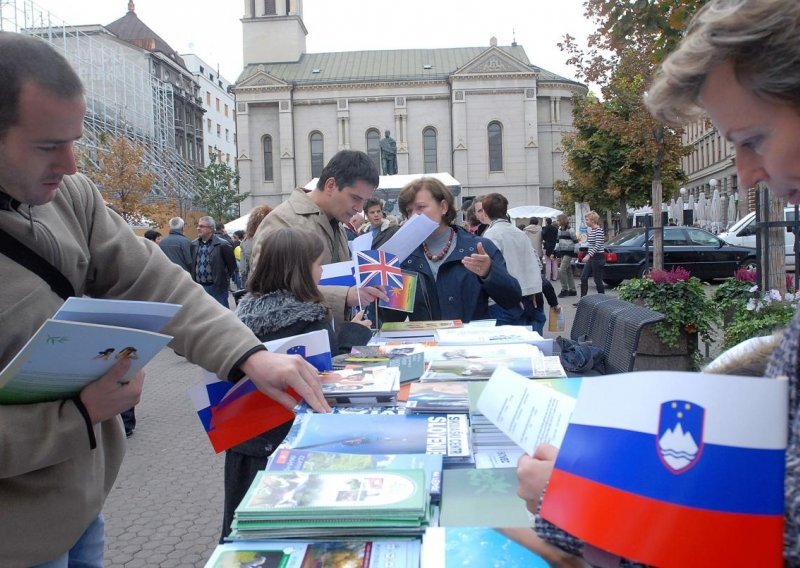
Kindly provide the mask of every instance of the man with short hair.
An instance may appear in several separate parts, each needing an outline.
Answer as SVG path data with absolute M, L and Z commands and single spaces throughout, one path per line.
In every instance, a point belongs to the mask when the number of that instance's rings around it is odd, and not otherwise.
M 190 273 L 192 264 L 191 246 L 191 242 L 183 233 L 185 223 L 181 217 L 174 217 L 169 220 L 169 234 L 160 240 L 159 246 L 164 253 L 171 261 Z
M 351 259 L 343 224 L 348 222 L 352 216 L 363 208 L 363 204 L 371 197 L 379 182 L 378 170 L 369 156 L 361 151 L 343 150 L 334 155 L 322 171 L 315 189 L 307 193 L 303 188 L 296 188 L 288 198 L 265 217 L 255 234 L 254 241 L 252 266 L 256 265 L 262 241 L 267 233 L 283 227 L 298 227 L 318 235 L 324 243 L 322 264 L 347 261 Z M 322 291 L 331 309 L 336 323 L 345 321 L 346 309 L 360 304 L 364 307 L 376 298 L 389 299 L 381 289 L 367 286 L 362 288 L 337 286 L 321 286 Z
M 191 242 L 192 252 L 192 269 L 191 273 L 195 281 L 202 285 L 204 289 L 222 305 L 228 309 L 229 282 L 236 268 L 236 264 L 233 249 L 229 244 L 214 232 L 216 226 L 212 217 L 204 216 L 199 219 L 197 224 L 198 238 Z
M 1 239 L 29 249 L 19 261 L 0 253 L 3 292 L 0 296 L 0 334 L 0 368 L 4 368 L 69 295 L 176 303 L 184 305 L 163 331 L 174 337 L 169 346 L 182 350 L 190 361 L 234 382 L 246 374 L 262 392 L 290 408 L 297 402 L 285 390 L 290 386 L 322 412 L 327 410 L 315 369 L 299 357 L 268 353 L 258 339 L 230 311 L 221 309 L 151 242 L 137 237 L 121 217 L 106 207 L 96 186 L 78 171 L 72 146 L 82 135 L 86 108 L 81 81 L 64 57 L 41 39 L 0 31 L 0 227 L 6 233 Z M 125 385 L 119 382 L 129 368 L 129 359 L 122 359 L 112 369 L 72 398 L 22 405 L 0 405 L 0 535 L 0 566 L 78 566 L 98 568 L 103 565 L 104 531 L 101 510 L 119 470 L 125 450 L 124 432 L 118 414 L 139 402 L 145 373 L 139 372 Z M 62 276 L 59 287 L 26 258 L 38 258 Z
M 472 204 L 474 214 L 479 223 L 477 228 L 475 234 L 479 236 L 483 236 L 491 221 L 486 215 L 483 208 L 482 200 L 484 196 L 480 195 L 475 197 Z
M 523 232 L 516 228 L 507 218 L 508 202 L 506 197 L 498 193 L 489 193 L 481 199 L 482 211 L 490 223 L 483 236 L 490 239 L 503 254 L 509 274 L 519 282 L 522 294 L 520 305 L 510 309 L 504 308 L 496 304 L 490 304 L 489 309 L 491 314 L 497 321 L 497 325 L 532 325 L 535 331 L 542 333 L 546 318 L 543 305 L 541 268 L 530 241 Z
M 365 232 L 372 233 L 372 240 L 371 249 L 376 250 L 400 229 L 398 225 L 392 225 L 384 216 L 383 205 L 380 199 L 373 196 L 364 203 L 364 213 L 367 219 L 368 226 Z

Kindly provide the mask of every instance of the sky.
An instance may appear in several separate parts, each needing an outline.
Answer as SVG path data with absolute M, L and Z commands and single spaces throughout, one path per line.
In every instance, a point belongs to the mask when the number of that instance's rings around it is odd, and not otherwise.
M 308 53 L 380 49 L 402 49 L 488 46 L 491 37 L 496 36 L 499 45 L 509 45 L 514 39 L 524 47 L 531 63 L 570 79 L 575 79 L 575 70 L 565 63 L 566 57 L 556 45 L 567 33 L 583 41 L 594 27 L 583 16 L 582 0 L 304 0 L 303 17 L 308 33 L 306 40 Z M 136 15 L 180 53 L 195 53 L 213 68 L 217 66 L 223 77 L 234 83 L 242 68 L 242 26 L 240 20 L 244 12 L 244 0 L 134 0 Z M 127 13 L 128 0 L 34 0 L 34 4 L 67 24 L 108 24 Z M 10 0 L 20 6 L 24 0 Z

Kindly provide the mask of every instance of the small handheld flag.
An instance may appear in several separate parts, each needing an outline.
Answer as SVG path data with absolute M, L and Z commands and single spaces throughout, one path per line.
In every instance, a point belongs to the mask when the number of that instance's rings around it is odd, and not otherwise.
M 357 276 L 360 287 L 369 286 L 393 286 L 403 288 L 403 283 L 402 272 L 399 266 L 399 260 L 396 256 L 386 252 L 377 250 L 358 251 L 355 256 L 357 263 Z

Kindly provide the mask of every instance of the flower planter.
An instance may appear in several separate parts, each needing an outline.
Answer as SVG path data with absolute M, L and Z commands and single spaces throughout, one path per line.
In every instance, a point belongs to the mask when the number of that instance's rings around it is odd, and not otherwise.
M 673 347 L 665 344 L 654 331 L 655 326 L 647 326 L 642 330 L 637 349 L 634 370 L 673 370 L 684 371 L 693 369 L 692 350 L 696 350 L 698 345 L 698 333 L 689 334 L 681 332 L 677 346 Z

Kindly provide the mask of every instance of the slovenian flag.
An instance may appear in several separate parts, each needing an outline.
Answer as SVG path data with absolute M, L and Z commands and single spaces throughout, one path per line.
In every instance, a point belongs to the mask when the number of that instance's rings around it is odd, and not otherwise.
M 270 352 L 289 354 L 298 354 L 315 367 L 321 372 L 331 371 L 333 368 L 329 337 L 327 330 L 318 330 L 311 332 L 266 342 L 264 344 Z
M 354 263 L 351 261 L 345 261 L 341 262 L 322 265 L 322 274 L 319 286 L 346 286 L 348 287 L 356 285 L 354 273 Z
M 206 383 L 191 388 L 188 393 L 215 452 L 220 453 L 294 419 L 295 413 L 291 411 L 259 391 L 249 378 L 244 378 L 235 384 L 217 379 L 215 375 L 208 373 Z M 288 393 L 299 401 L 300 397 L 290 388 Z
M 385 290 L 390 301 L 379 300 L 379 306 L 381 307 L 398 310 L 406 312 L 413 312 L 414 308 L 417 284 L 417 272 L 402 271 L 402 286 L 389 285 Z
M 649 372 L 585 378 L 542 505 L 541 516 L 566 531 L 599 548 L 636 561 L 659 566 L 781 566 L 784 520 L 784 471 L 787 430 L 788 388 L 785 380 L 669 372 Z

